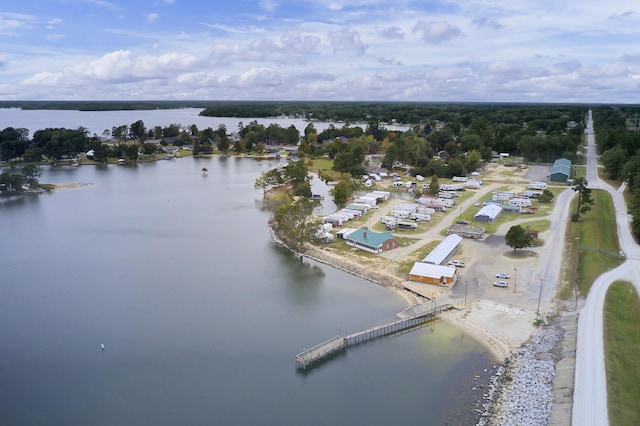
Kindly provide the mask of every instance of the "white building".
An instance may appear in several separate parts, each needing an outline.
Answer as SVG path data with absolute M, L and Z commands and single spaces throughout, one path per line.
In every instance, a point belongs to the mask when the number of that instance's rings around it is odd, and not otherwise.
M 459 250 L 460 244 L 463 238 L 454 234 L 448 236 L 421 261 L 422 263 L 426 263 L 438 265 L 442 264 L 454 254 Z
M 474 220 L 480 222 L 488 223 L 492 223 L 496 221 L 502 211 L 501 207 L 495 204 L 489 204 L 482 207 L 474 216 Z

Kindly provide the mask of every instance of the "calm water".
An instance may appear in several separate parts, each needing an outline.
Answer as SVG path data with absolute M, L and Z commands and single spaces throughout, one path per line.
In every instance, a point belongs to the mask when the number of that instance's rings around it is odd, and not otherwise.
M 183 159 L 130 166 L 43 168 L 43 183 L 92 182 L 91 186 L 60 190 L 41 196 L 0 202 L 0 425 L 277 424 L 337 425 L 344 424 L 390 425 L 468 424 L 472 403 L 482 392 L 470 390 L 473 377 L 492 365 L 488 352 L 462 332 L 444 323 L 359 346 L 303 375 L 295 371 L 294 354 L 342 331 L 353 332 L 391 320 L 405 306 L 399 298 L 379 286 L 320 264 L 300 261 L 271 242 L 266 224 L 268 214 L 262 210 L 261 193 L 252 188 L 257 175 L 275 165 L 271 162 L 229 158 Z M 202 177 L 201 167 L 208 167 L 209 175 Z
M 283 118 L 261 119 L 249 118 L 212 117 L 198 116 L 202 109 L 198 108 L 190 108 L 163 110 L 105 111 L 32 110 L 23 111 L 17 108 L 0 108 L 0 131 L 6 127 L 25 128 L 30 129 L 30 137 L 36 131 L 51 127 L 63 127 L 71 129 L 82 127 L 89 129 L 89 134 L 102 135 L 104 130 L 111 130 L 113 126 L 128 125 L 139 120 L 143 121 L 147 129 L 151 129 L 155 126 L 168 126 L 174 123 L 187 127 L 195 124 L 200 130 L 209 127 L 216 129 L 221 124 L 225 124 L 229 132 L 236 131 L 240 122 L 245 126 L 254 120 L 267 127 L 274 123 L 286 128 L 293 124 L 302 134 L 309 123 L 301 119 Z M 326 129 L 331 124 L 327 122 L 313 122 L 314 126 L 319 132 Z M 411 126 L 393 125 L 384 125 L 389 130 L 406 130 Z M 336 123 L 335 127 L 342 127 L 343 123 Z M 364 129 L 367 124 L 358 124 Z

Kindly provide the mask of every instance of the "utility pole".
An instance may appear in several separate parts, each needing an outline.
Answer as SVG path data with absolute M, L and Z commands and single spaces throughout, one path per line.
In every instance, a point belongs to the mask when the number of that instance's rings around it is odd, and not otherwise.
M 466 308 L 467 304 L 467 280 L 465 280 L 465 294 L 464 305 Z
M 539 322 L 539 312 L 541 299 L 543 280 L 543 278 L 540 278 L 540 287 L 538 305 L 536 315 L 536 322 Z
M 517 268 L 514 268 L 515 273 L 514 288 L 514 292 L 513 290 L 514 294 L 516 292 L 517 282 Z

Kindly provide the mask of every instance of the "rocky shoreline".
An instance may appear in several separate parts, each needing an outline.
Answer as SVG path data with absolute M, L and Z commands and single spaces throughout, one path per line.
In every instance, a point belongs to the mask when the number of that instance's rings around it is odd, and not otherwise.
M 551 411 L 554 402 L 553 385 L 556 361 L 554 354 L 554 348 L 562 339 L 562 330 L 555 326 L 545 326 L 533 337 L 529 343 L 520 349 L 516 350 L 498 367 L 487 392 L 484 396 L 482 419 L 478 422 L 476 426 L 547 425 L 550 419 Z

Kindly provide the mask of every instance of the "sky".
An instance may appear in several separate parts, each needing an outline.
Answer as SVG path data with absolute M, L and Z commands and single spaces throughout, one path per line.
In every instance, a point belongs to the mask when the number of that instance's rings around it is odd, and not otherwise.
M 470 102 L 640 103 L 640 2 L 636 0 L 434 0 L 210 0 L 3 0 L 0 5 L 0 100 L 290 100 Z

